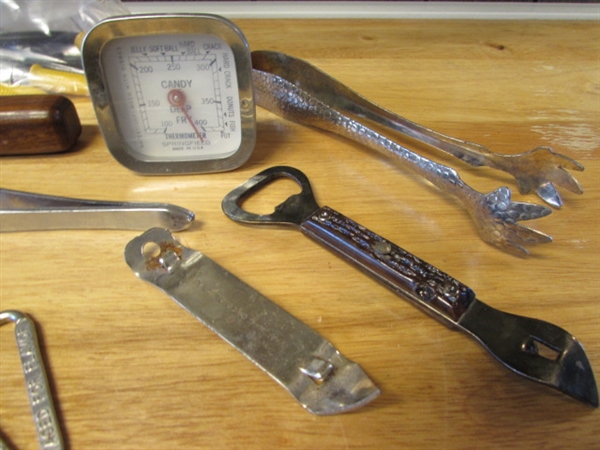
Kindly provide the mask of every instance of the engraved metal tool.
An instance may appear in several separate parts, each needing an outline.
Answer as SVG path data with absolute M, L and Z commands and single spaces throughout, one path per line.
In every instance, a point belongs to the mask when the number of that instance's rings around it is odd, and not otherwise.
M 63 441 L 49 386 L 48 380 L 38 342 L 34 323 L 27 315 L 15 310 L 0 311 L 0 326 L 11 322 L 15 324 L 15 336 L 24 374 L 26 387 L 31 407 L 40 449 L 45 450 L 58 450 L 64 448 Z
M 279 52 L 267 51 L 253 51 L 252 58 L 254 69 L 276 75 L 290 82 L 337 111 L 369 120 L 375 123 L 409 136 L 457 158 L 475 167 L 486 166 L 508 173 L 516 179 L 520 193 L 525 194 L 535 192 L 550 205 L 558 208 L 562 206 L 562 200 L 554 185 L 560 186 L 573 193 L 581 194 L 583 191 L 578 182 L 567 170 L 583 171 L 584 166 L 568 157 L 542 146 L 527 152 L 516 154 L 502 154 L 496 153 L 479 144 L 448 136 L 413 122 L 377 105 L 307 62 Z
M 132 240 L 125 249 L 125 260 L 138 277 L 155 285 L 167 294 L 176 302 L 267 373 L 286 389 L 291 395 L 311 413 L 325 415 L 346 412 L 357 408 L 369 402 L 379 395 L 379 390 L 358 365 L 341 355 L 329 342 L 307 326 L 201 253 L 184 246 L 176 240 L 167 230 L 155 228 Z
M 461 202 L 470 215 L 477 230 L 484 241 L 514 255 L 521 256 L 529 253 L 525 246 L 552 242 L 552 237 L 517 222 L 548 216 L 551 212 L 550 208 L 532 203 L 511 201 L 512 193 L 507 187 L 501 187 L 489 193 L 485 194 L 474 189 L 463 180 L 455 170 L 419 155 L 348 115 L 346 111 L 330 99 L 322 98 L 320 94 L 310 91 L 310 84 L 294 80 L 297 84 L 269 71 L 258 70 L 257 66 L 262 68 L 264 63 L 266 70 L 275 70 L 263 61 L 258 66 L 258 58 L 255 54 L 253 76 L 256 101 L 258 105 L 286 119 L 332 132 L 347 138 L 378 152 L 430 182 L 445 193 L 455 196 Z
M 450 328 L 461 330 L 477 340 L 500 362 L 510 370 L 528 379 L 547 385 L 591 406 L 598 407 L 598 391 L 590 363 L 580 342 L 564 330 L 550 323 L 499 311 L 478 300 L 471 289 L 450 276 L 348 218 L 328 207 L 320 207 L 315 201 L 309 181 L 303 173 L 291 167 L 273 167 L 258 174 L 227 195 L 222 202 L 223 212 L 233 220 L 244 223 L 291 225 L 299 228 L 304 234 L 337 253 Z M 245 211 L 240 205 L 243 200 L 274 180 L 282 177 L 294 180 L 301 186 L 301 193 L 293 195 L 276 207 L 272 214 L 256 214 Z
M 193 212 L 175 205 L 163 203 L 138 203 L 88 200 L 54 196 L 4 189 L 0 189 L 0 232 L 69 229 L 147 229 L 153 226 L 160 226 L 168 228 L 174 231 L 178 231 L 188 228 L 193 222 L 195 217 Z

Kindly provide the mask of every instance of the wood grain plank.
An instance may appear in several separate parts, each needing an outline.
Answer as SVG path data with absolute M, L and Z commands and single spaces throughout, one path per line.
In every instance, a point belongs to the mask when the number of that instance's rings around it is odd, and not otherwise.
M 218 174 L 168 177 L 141 177 L 120 166 L 105 148 L 88 99 L 74 99 L 84 128 L 76 151 L 60 155 L 0 158 L 0 183 L 3 187 L 66 196 L 112 200 L 172 202 L 196 211 L 198 224 L 177 236 L 188 246 L 198 249 L 325 336 L 347 356 L 359 363 L 383 391 L 379 399 L 355 413 L 334 417 L 315 417 L 302 410 L 283 389 L 156 289 L 137 280 L 122 260 L 124 247 L 139 231 L 68 231 L 0 234 L 0 309 L 19 309 L 37 320 L 70 449 L 309 448 L 352 449 L 407 448 L 472 449 L 487 448 L 600 448 L 600 413 L 506 371 L 469 337 L 445 328 L 294 230 L 244 227 L 229 221 L 219 207 L 225 194 L 261 169 L 280 164 L 293 165 L 308 174 L 319 203 L 336 209 L 471 286 L 482 300 L 498 309 L 548 320 L 568 330 L 583 342 L 596 373 L 600 370 L 600 181 L 599 24 L 594 22 L 503 21 L 237 20 L 254 49 L 279 50 L 310 61 L 363 94 L 408 118 L 510 154 L 546 144 L 586 165 L 586 170 L 577 176 L 586 192 L 581 196 L 565 193 L 565 207 L 531 225 L 555 237 L 554 243 L 538 247 L 528 259 L 516 259 L 480 242 L 465 211 L 451 198 L 380 157 L 336 136 L 284 121 L 266 111 L 258 110 L 258 144 L 248 163 L 236 171 Z M 0 428 L 20 450 L 37 448 L 11 331 L 5 326 L 0 331 Z M 483 192 L 514 183 L 505 175 L 455 164 L 464 179 Z M 265 208 L 288 188 L 283 187 L 254 207 Z M 445 164 L 452 160 L 415 146 Z M 515 193 L 515 199 L 538 201 Z

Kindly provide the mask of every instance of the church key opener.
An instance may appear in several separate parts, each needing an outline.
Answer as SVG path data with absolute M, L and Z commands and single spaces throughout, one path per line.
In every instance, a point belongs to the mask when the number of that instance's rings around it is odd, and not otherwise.
M 18 311 L 12 310 L 0 311 L 0 326 L 11 322 L 15 324 L 15 336 L 24 374 L 26 387 L 30 403 L 38 439 L 39 448 L 43 450 L 59 450 L 64 448 L 63 441 L 49 386 L 49 384 L 37 338 L 34 322 L 26 315 Z M 0 441 L 0 448 L 6 448 L 5 444 Z
M 448 275 L 327 206 L 321 207 L 317 204 L 307 177 L 297 169 L 281 166 L 270 168 L 253 177 L 227 195 L 222 202 L 223 212 L 233 220 L 244 223 L 291 225 L 299 228 L 306 235 L 339 254 L 382 283 L 449 327 L 463 331 L 477 340 L 500 362 L 509 369 L 526 378 L 554 388 L 586 404 L 597 407 L 599 403 L 597 387 L 590 363 L 580 342 L 563 329 L 544 321 L 510 314 L 497 310 L 478 300 L 471 289 Z M 289 178 L 301 185 L 301 192 L 292 196 L 276 207 L 273 213 L 261 215 L 247 212 L 240 206 L 242 201 L 277 178 Z M 555 357 L 544 356 L 550 353 Z
M 84 199 L 54 196 L 6 189 L 0 188 L 0 232 L 4 232 L 71 229 L 146 229 L 152 226 L 162 226 L 174 231 L 180 231 L 191 227 L 196 215 L 191 211 L 176 205 L 166 203 L 132 202 L 122 202 Z
M 344 357 L 326 339 L 201 253 L 186 247 L 173 238 L 167 229 L 154 228 L 131 241 L 125 249 L 125 260 L 138 277 L 160 288 L 176 302 L 267 373 L 286 389 L 299 403 L 312 413 L 322 415 L 342 413 L 361 407 L 378 396 L 380 391 L 357 364 Z

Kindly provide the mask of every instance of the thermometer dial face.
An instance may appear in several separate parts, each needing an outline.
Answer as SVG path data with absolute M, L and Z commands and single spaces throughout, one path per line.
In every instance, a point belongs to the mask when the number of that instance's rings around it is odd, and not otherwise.
M 134 16 L 103 22 L 90 31 L 84 42 L 83 52 L 85 68 L 99 123 L 110 150 L 119 161 L 133 170 L 148 173 L 191 173 L 227 170 L 237 167 L 246 161 L 255 144 L 254 108 L 251 79 L 251 65 L 248 47 L 239 30 L 231 23 L 217 16 L 198 15 L 154 16 Z

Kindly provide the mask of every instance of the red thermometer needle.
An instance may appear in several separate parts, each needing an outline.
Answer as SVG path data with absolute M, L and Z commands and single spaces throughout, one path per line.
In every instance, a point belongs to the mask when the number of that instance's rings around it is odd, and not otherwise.
M 168 94 L 167 98 L 171 105 L 180 109 L 186 118 L 189 123 L 190 123 L 201 142 L 203 142 L 202 134 L 199 130 L 189 114 L 186 107 L 186 98 L 185 94 L 182 90 L 178 89 L 172 89 Z

